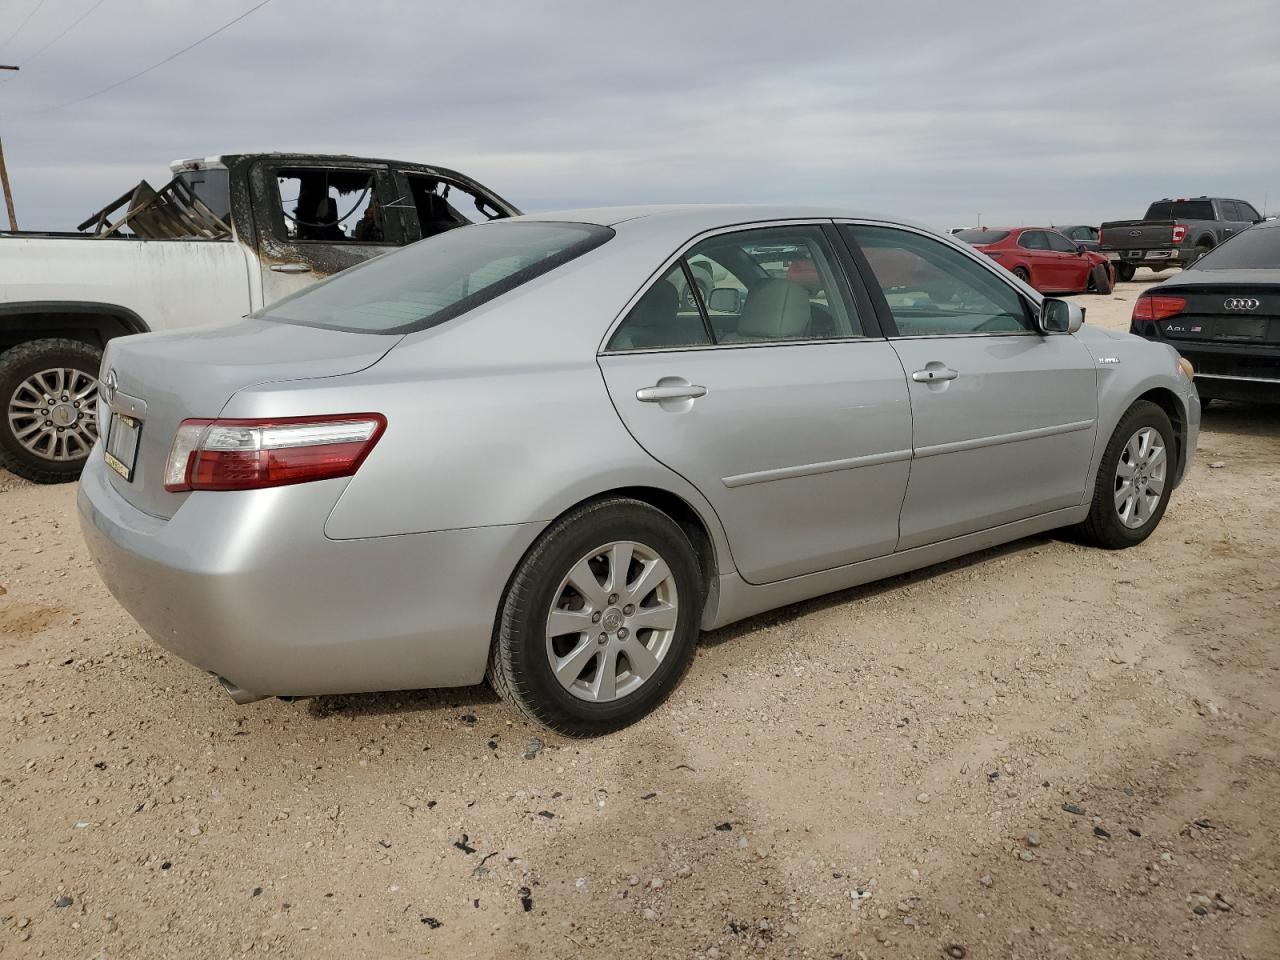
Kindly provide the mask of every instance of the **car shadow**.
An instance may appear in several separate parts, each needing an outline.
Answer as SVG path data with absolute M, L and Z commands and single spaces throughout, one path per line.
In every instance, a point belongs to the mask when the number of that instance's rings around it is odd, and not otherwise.
M 774 609 L 712 631 L 703 632 L 700 643 L 705 646 L 714 646 L 737 639 L 758 629 L 790 622 L 829 608 L 868 599 L 928 580 L 949 572 L 1024 552 L 1057 540 L 1071 541 L 1069 530 L 1036 535 L 901 574 Z
M 1280 436 L 1280 404 L 1254 403 L 1214 400 L 1202 413 L 1201 429 L 1234 436 Z
M 323 695 L 306 699 L 306 711 L 312 719 L 324 719 L 338 714 L 347 718 L 391 715 L 407 713 L 455 712 L 465 716 L 478 707 L 492 707 L 502 702 L 495 692 L 484 683 L 472 686 L 357 694 Z

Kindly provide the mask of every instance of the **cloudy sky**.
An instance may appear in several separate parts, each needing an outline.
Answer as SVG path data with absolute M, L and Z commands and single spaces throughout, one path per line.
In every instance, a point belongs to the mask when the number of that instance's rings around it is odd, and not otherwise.
M 1141 215 L 1150 199 L 1220 193 L 1280 208 L 1280 9 L 1267 2 L 956 2 L 833 2 L 525 0 L 400 0 L 274 0 L 224 32 L 144 76 L 90 99 L 81 99 L 163 59 L 257 4 L 251 0 L 0 0 L 0 62 L 23 66 L 18 74 L 0 73 L 0 128 L 22 228 L 69 228 L 144 177 L 159 186 L 171 159 L 262 149 L 355 153 L 437 163 L 467 172 L 526 210 L 632 202 L 719 201 L 821 203 L 893 212 L 935 225 L 1087 222 Z

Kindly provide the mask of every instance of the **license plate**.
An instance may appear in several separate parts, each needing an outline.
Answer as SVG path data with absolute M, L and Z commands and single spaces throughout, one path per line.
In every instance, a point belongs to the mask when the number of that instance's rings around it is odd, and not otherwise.
M 1219 319 L 1217 332 L 1219 337 L 1245 339 L 1260 339 L 1265 336 L 1266 318 L 1232 317 Z
M 141 426 L 141 422 L 133 417 L 113 412 L 110 420 L 104 449 L 104 453 L 107 464 L 128 482 L 132 480 L 138 448 Z

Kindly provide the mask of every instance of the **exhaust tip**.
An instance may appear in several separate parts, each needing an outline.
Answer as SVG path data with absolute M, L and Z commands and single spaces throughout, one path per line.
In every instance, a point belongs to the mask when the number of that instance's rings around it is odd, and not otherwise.
M 217 680 L 236 705 L 244 705 L 265 699 L 266 695 L 254 693 L 243 689 L 222 676 L 218 675 Z

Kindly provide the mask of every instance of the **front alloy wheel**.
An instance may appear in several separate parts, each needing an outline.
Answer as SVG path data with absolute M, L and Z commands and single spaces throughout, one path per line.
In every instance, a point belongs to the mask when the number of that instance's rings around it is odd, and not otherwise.
M 649 713 L 674 689 L 695 653 L 704 591 L 696 553 L 685 531 L 668 515 L 646 503 L 628 498 L 613 497 L 581 505 L 552 524 L 528 551 L 510 580 L 499 612 L 487 677 L 497 692 L 537 722 L 570 736 L 592 736 L 624 727 Z
M 1161 521 L 1172 490 L 1171 471 L 1175 452 L 1174 433 L 1169 417 L 1161 407 L 1148 401 L 1137 401 L 1131 406 L 1115 429 L 1103 454 L 1088 515 L 1079 528 L 1084 539 L 1110 550 L 1133 546 L 1145 540 Z
M 1164 489 L 1168 459 L 1163 439 L 1153 427 L 1142 427 L 1130 438 L 1117 462 L 1115 477 L 1115 507 L 1120 521 L 1129 529 L 1139 529 L 1150 521 L 1161 501 Z

